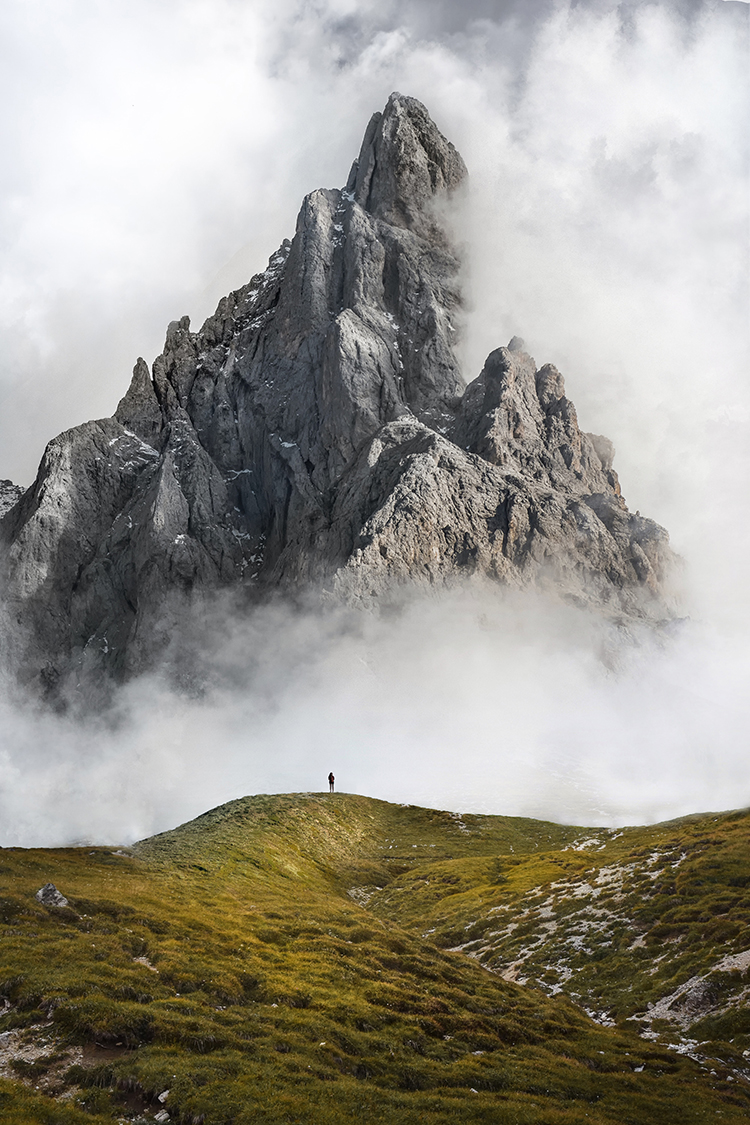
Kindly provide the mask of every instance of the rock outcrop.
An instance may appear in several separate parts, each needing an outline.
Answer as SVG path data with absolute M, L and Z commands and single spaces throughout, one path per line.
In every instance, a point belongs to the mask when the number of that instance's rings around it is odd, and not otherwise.
M 5 479 L 0 481 L 0 519 L 4 515 L 17 503 L 24 491 L 20 486 L 16 485 L 10 480 Z
M 48 882 L 36 892 L 35 898 L 43 905 L 52 908 L 63 908 L 69 905 L 68 899 L 59 891 L 53 883 Z
M 255 594 L 314 583 L 346 599 L 368 599 L 408 582 L 446 583 L 474 573 L 516 585 L 539 583 L 613 614 L 665 616 L 661 587 L 670 557 L 666 533 L 653 522 L 629 513 L 622 499 L 607 439 L 582 433 L 559 372 L 549 364 L 538 370 L 518 339 L 490 354 L 481 375 L 465 389 L 454 349 L 461 306 L 458 258 L 440 217 L 443 202 L 466 178 L 463 161 L 416 100 L 395 94 L 371 121 L 344 190 L 316 190 L 303 201 L 294 237 L 273 254 L 266 271 L 226 298 L 197 333 L 186 318 L 172 323 L 151 372 L 141 359 L 113 418 L 88 423 L 59 436 L 47 446 L 36 481 L 4 518 L 6 605 L 22 633 L 17 660 L 27 677 L 53 685 L 73 668 L 107 668 L 118 676 L 132 674 L 155 660 L 173 624 L 169 607 L 221 587 L 239 587 Z

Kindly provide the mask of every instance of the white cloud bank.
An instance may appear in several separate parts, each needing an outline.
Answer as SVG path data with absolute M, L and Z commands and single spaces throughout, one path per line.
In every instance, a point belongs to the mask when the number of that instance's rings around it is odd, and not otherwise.
M 696 811 L 740 806 L 750 802 L 745 736 L 750 718 L 746 684 L 750 666 L 746 645 L 726 652 L 727 637 L 687 622 L 668 637 L 623 636 L 593 617 L 529 596 L 490 594 L 479 588 L 437 599 L 416 599 L 399 615 L 291 613 L 280 607 L 268 608 L 241 625 L 224 625 L 222 641 L 205 654 L 213 686 L 199 699 L 184 699 L 153 677 L 127 686 L 119 700 L 115 723 L 79 723 L 4 707 L 0 756 L 0 844 L 57 844 L 73 840 L 127 842 L 183 821 L 220 802 L 252 792 L 321 791 L 332 768 L 340 789 L 390 800 L 472 811 L 535 816 L 582 824 L 642 823 Z
M 272 610 L 234 640 L 240 662 L 264 638 L 262 670 L 242 687 L 186 704 L 152 681 L 127 689 L 117 730 L 85 728 L 2 704 L 0 715 L 0 843 L 61 843 L 72 838 L 133 839 L 247 791 L 319 788 L 330 767 L 348 788 L 398 800 L 596 822 L 634 821 L 749 803 L 745 687 L 750 659 L 747 568 L 749 451 L 746 68 L 747 11 L 737 3 L 525 4 L 453 4 L 202 0 L 91 4 L 10 0 L 2 9 L 0 229 L 4 252 L 0 275 L 0 474 L 29 483 L 45 441 L 66 426 L 113 411 L 138 353 L 154 358 L 168 321 L 188 311 L 199 322 L 227 289 L 246 281 L 290 231 L 303 192 L 343 182 L 368 118 L 394 88 L 421 98 L 467 160 L 473 185 L 456 227 L 467 248 L 466 372 L 473 378 L 488 350 L 518 332 L 538 359 L 561 367 L 584 428 L 611 436 L 627 501 L 667 526 L 686 563 L 688 625 L 668 642 L 625 645 L 615 663 L 598 659 L 615 642 L 578 615 L 513 602 L 417 604 L 397 622 L 366 621 L 343 631 L 312 618 L 271 628 Z

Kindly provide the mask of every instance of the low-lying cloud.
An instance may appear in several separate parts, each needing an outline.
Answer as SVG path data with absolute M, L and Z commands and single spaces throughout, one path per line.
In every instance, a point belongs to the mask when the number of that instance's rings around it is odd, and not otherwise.
M 707 627 L 684 621 L 660 634 L 648 629 L 624 631 L 592 615 L 531 594 L 505 593 L 480 585 L 436 596 L 416 595 L 397 612 L 297 609 L 281 604 L 258 610 L 245 619 L 214 617 L 213 641 L 205 641 L 199 664 L 200 695 L 178 693 L 159 677 L 146 677 L 123 688 L 107 720 L 73 720 L 4 707 L 0 753 L 0 844 L 47 845 L 83 840 L 126 843 L 189 818 L 216 804 L 250 792 L 321 791 L 331 768 L 342 791 L 457 810 L 524 815 L 592 825 L 649 822 L 701 810 L 742 806 L 750 801 L 746 740 L 750 709 L 743 687 L 749 670 L 750 652 L 741 640 L 729 651 L 725 639 Z

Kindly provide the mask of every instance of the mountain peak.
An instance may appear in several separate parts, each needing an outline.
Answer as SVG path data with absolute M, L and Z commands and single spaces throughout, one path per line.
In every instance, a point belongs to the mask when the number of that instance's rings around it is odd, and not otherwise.
M 664 530 L 626 508 L 612 464 L 612 443 L 582 431 L 560 373 L 550 363 L 538 368 L 518 336 L 491 353 L 480 375 L 466 389 L 454 347 L 461 328 L 460 262 L 433 202 L 457 188 L 466 176 L 464 162 L 419 101 L 396 93 L 370 122 L 345 189 L 313 191 L 303 202 L 292 241 L 285 240 L 264 271 L 227 297 L 197 332 L 186 317 L 170 323 L 163 352 L 150 368 L 140 359 L 114 417 L 77 427 L 49 443 L 33 486 L 2 520 L 7 598 L 22 626 L 17 672 L 59 695 L 67 681 L 96 682 L 104 671 L 126 677 L 169 657 L 197 598 L 216 588 L 237 589 L 254 599 L 311 585 L 348 602 L 370 602 L 407 585 L 442 586 L 475 577 L 517 587 L 541 586 L 556 596 L 619 617 L 666 617 L 664 586 L 671 557 Z
M 394 92 L 390 96 L 383 112 L 374 114 L 366 130 L 359 156 L 352 168 L 346 190 L 353 195 L 357 203 L 374 216 L 399 226 L 414 227 L 423 221 L 425 210 L 436 193 L 456 189 L 468 174 L 459 152 L 439 131 L 420 101 Z

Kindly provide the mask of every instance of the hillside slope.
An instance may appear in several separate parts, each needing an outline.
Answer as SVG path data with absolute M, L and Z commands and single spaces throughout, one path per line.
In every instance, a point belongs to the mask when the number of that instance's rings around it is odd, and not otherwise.
M 660 1039 L 702 1060 L 716 1057 L 750 1080 L 750 975 L 750 813 L 744 811 L 690 818 L 661 825 L 617 831 L 587 829 L 555 851 L 541 845 L 531 857 L 516 847 L 513 853 L 487 860 L 461 858 L 414 868 L 384 889 L 368 888 L 368 910 L 422 933 L 440 946 L 464 952 L 506 979 L 532 985 L 550 995 L 567 994 L 605 1025 L 634 1025 L 645 1038 Z M 466 836 L 486 833 L 483 817 L 464 817 Z
M 745 961 L 729 976 L 734 993 L 731 1016 L 713 1011 L 697 1061 L 685 1056 L 670 1027 L 665 1038 L 642 1039 L 628 1016 L 696 971 L 715 966 L 716 954 L 740 951 L 745 892 L 748 817 L 737 814 L 611 834 L 516 818 L 467 817 L 347 795 L 302 795 L 244 798 L 129 849 L 91 848 L 0 851 L 0 1076 L 0 1110 L 7 1123 L 156 1119 L 198 1123 L 362 1122 L 634 1123 L 740 1122 L 750 1113 L 750 1088 L 740 1072 L 750 1037 L 742 1002 Z M 619 943 L 585 937 L 592 950 L 576 960 L 572 921 L 591 922 L 587 889 L 620 864 L 628 871 Z M 677 846 L 686 852 L 671 890 L 664 885 L 644 903 L 641 882 L 665 866 Z M 556 978 L 549 978 L 551 908 L 566 937 L 555 953 Z M 690 934 L 682 943 L 658 946 L 678 911 Z M 44 906 L 33 896 L 48 881 L 66 896 L 67 906 Z M 611 1012 L 618 1026 L 606 1027 L 588 1017 L 580 1005 Z M 500 971 L 541 985 L 524 987 L 480 966 L 476 954 Z M 579 1003 L 544 993 L 561 987 L 576 993 Z M 732 922 L 709 909 L 720 902 L 732 911 Z M 644 938 L 632 942 L 628 923 Z M 598 958 L 593 973 L 584 957 Z M 606 907 L 617 912 L 614 892 Z

